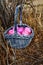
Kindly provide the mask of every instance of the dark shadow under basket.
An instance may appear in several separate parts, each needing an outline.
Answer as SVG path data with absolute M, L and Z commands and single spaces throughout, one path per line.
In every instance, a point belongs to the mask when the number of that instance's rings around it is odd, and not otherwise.
M 12 35 L 7 34 L 7 33 L 10 29 L 14 27 L 13 25 L 12 27 L 11 27 L 4 32 L 4 36 L 6 40 L 7 39 L 10 43 L 7 44 L 10 44 L 12 48 L 19 48 L 17 49 L 22 48 L 24 48 L 28 46 L 32 40 L 32 39 L 34 36 L 34 32 L 32 28 L 30 27 L 32 31 L 32 33 L 28 36 L 21 36 L 16 33 Z M 29 27 L 28 25 L 23 24 L 23 28 L 24 26 Z M 20 27 L 20 24 L 19 25 Z

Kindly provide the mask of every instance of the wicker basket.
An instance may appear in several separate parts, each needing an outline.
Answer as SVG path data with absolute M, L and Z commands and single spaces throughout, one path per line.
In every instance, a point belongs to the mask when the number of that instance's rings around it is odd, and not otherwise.
M 28 46 L 32 40 L 34 36 L 34 32 L 32 28 L 25 24 L 22 24 L 22 10 L 21 6 L 17 6 L 15 12 L 15 17 L 14 26 L 11 27 L 4 32 L 4 36 L 6 40 L 7 39 L 9 41 L 12 48 L 19 48 L 17 49 L 21 48 L 24 48 Z M 17 27 L 20 27 L 18 26 L 23 27 L 29 27 L 32 31 L 32 32 L 29 36 L 25 36 L 21 35 L 21 36 L 17 34 Z M 20 24 L 16 24 L 18 23 L 16 21 L 19 8 L 20 8 Z M 10 35 L 6 33 L 12 28 L 14 27 L 15 34 Z M 9 43 L 8 42 L 8 44 L 9 44 Z

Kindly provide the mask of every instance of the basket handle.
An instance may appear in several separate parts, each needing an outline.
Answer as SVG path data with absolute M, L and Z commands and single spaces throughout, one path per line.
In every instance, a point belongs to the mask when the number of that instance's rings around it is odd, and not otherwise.
M 20 26 L 22 23 L 22 5 L 18 5 L 15 10 L 15 12 L 14 17 L 15 15 L 14 20 L 15 29 L 14 29 L 16 33 L 17 31 L 17 20 L 19 9 L 20 11 Z

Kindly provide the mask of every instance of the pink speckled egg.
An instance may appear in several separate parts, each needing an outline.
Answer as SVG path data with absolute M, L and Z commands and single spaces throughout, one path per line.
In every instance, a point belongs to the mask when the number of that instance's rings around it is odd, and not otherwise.
M 14 34 L 14 28 L 10 30 L 9 29 L 8 34 Z
M 22 34 L 22 35 L 27 36 L 28 36 L 28 32 L 27 31 L 23 31 Z
M 26 32 L 27 30 L 28 34 L 31 34 L 32 32 L 30 28 L 28 27 L 26 27 L 25 30 Z
M 27 36 L 31 34 L 32 32 L 30 28 L 26 27 L 24 31 L 23 30 L 22 35 Z
M 21 35 L 24 30 L 24 28 L 22 27 L 18 27 L 17 31 L 18 31 Z

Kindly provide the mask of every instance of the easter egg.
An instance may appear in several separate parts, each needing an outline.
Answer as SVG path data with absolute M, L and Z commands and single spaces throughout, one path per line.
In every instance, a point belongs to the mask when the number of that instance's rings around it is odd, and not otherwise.
M 17 31 L 22 34 L 22 33 L 24 29 L 23 27 L 18 27 Z
M 8 34 L 12 35 L 10 34 L 14 34 L 14 28 L 10 30 L 9 29 Z
M 27 28 L 26 26 L 25 31 L 27 31 L 29 35 L 30 34 L 32 33 L 32 30 L 28 27 Z
M 32 32 L 30 28 L 28 27 L 26 27 L 24 31 L 23 30 L 22 35 L 27 36 L 31 34 Z
M 22 34 L 22 35 L 27 36 L 28 36 L 28 32 L 27 31 L 23 31 Z

